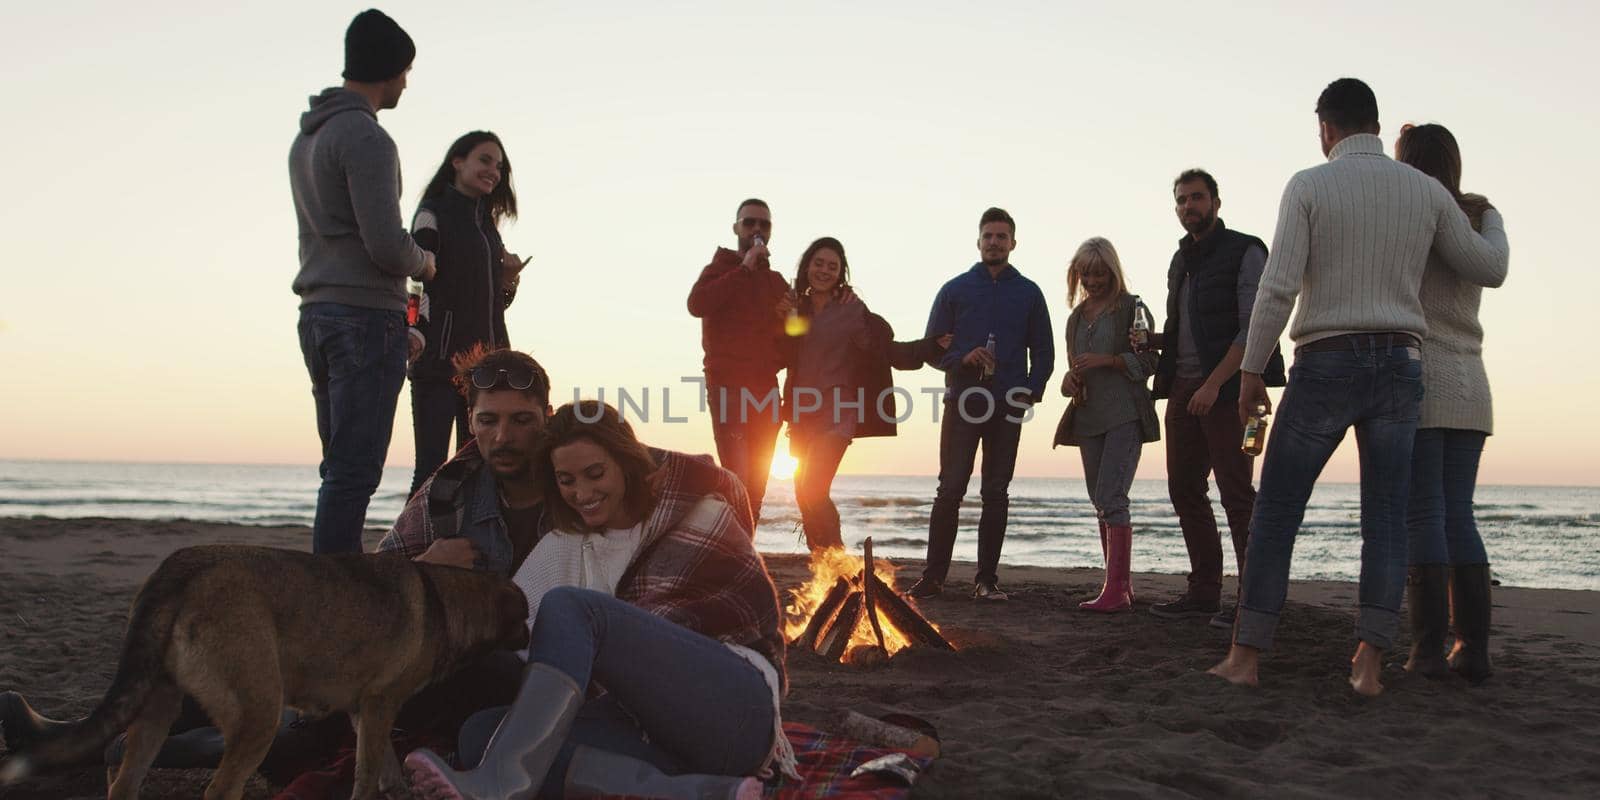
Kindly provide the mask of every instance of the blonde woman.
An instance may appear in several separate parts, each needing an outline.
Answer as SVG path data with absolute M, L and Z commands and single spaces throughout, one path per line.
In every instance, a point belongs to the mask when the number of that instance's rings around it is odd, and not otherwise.
M 1114 612 L 1132 608 L 1130 569 L 1132 531 L 1128 495 L 1144 443 L 1159 440 L 1159 426 L 1147 382 L 1156 369 L 1157 355 L 1153 350 L 1133 351 L 1129 335 L 1137 313 L 1142 311 L 1153 330 L 1155 321 L 1138 297 L 1128 293 L 1117 251 L 1108 240 L 1096 236 L 1082 243 L 1072 258 L 1067 273 L 1069 317 L 1065 336 L 1069 367 L 1060 391 L 1072 400 L 1057 429 L 1055 444 L 1079 447 L 1088 491 L 1097 515 L 1107 574 L 1099 597 L 1079 605 L 1087 611 Z

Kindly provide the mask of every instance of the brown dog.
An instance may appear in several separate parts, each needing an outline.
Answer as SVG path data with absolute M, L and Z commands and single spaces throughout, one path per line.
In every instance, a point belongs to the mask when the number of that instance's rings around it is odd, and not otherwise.
M 401 704 L 421 688 L 494 649 L 519 649 L 528 646 L 527 605 L 522 592 L 502 576 L 414 562 L 397 555 L 321 555 L 252 546 L 204 546 L 181 549 L 167 558 L 147 580 L 135 599 L 115 678 L 102 703 L 78 726 L 0 765 L 0 786 L 22 778 L 35 768 L 71 763 L 99 752 L 119 731 L 128 730 L 124 756 L 107 794 L 111 800 L 133 800 L 187 693 L 194 698 L 220 728 L 227 751 L 205 792 L 206 800 L 239 799 L 245 782 L 263 760 L 274 737 L 283 705 L 311 715 L 349 711 L 357 734 L 357 763 L 353 799 L 366 800 L 382 790 L 409 794 L 388 734 Z

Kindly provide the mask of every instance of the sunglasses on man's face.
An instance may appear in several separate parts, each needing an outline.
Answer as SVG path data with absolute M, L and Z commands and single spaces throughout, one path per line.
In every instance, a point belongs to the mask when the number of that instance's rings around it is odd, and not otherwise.
M 476 367 L 470 371 L 470 377 L 473 387 L 479 390 L 490 390 L 503 383 L 508 388 L 521 391 L 529 389 L 535 383 L 535 372 L 528 367 L 498 368 Z
M 766 219 L 747 217 L 739 220 L 740 225 L 746 228 L 755 228 L 770 229 L 772 224 L 770 219 Z

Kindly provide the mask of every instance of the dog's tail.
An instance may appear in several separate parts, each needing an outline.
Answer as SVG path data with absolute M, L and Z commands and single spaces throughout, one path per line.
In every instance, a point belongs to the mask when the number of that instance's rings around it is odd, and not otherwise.
M 0 763 L 0 787 L 15 782 L 34 773 L 99 759 L 107 744 L 118 734 L 126 730 L 142 711 L 154 687 L 165 678 L 165 655 L 169 647 L 179 599 L 185 583 L 206 566 L 205 559 L 185 556 L 191 551 L 179 551 L 170 557 L 151 575 L 135 600 L 115 675 L 101 703 L 77 725 Z

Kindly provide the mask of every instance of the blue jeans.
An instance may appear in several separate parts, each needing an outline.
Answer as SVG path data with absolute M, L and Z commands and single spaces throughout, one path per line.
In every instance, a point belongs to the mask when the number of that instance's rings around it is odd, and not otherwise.
M 1126 527 L 1131 525 L 1128 493 L 1139 462 L 1142 450 L 1142 436 L 1139 422 L 1135 420 L 1117 426 L 1099 435 L 1082 437 L 1079 447 L 1088 493 L 1100 520 L 1108 526 Z
M 1417 430 L 1412 461 L 1411 487 L 1407 516 L 1410 533 L 1410 564 L 1476 565 L 1488 563 L 1488 557 L 1475 522 L 1473 499 L 1479 464 L 1486 437 L 1484 432 L 1458 429 L 1430 428 Z
M 1383 334 L 1352 338 L 1349 349 L 1329 352 L 1298 352 L 1268 440 L 1250 536 L 1234 643 L 1269 650 L 1287 594 L 1293 546 L 1313 485 L 1348 429 L 1355 427 L 1360 462 L 1362 543 L 1357 632 L 1359 639 L 1383 650 L 1392 648 L 1406 577 L 1406 511 L 1413 445 L 1422 394 L 1422 365 L 1419 351 Z
M 1020 436 L 1020 424 L 1009 419 L 1021 419 L 1026 411 L 1001 402 L 992 414 L 985 414 L 983 408 L 960 414 L 955 400 L 946 399 L 939 448 L 940 470 L 935 500 L 930 516 L 928 549 L 924 576 L 940 581 L 946 580 L 959 525 L 959 511 L 969 484 L 980 443 L 983 451 L 980 479 L 981 510 L 978 528 L 978 563 L 974 583 L 995 582 L 1007 526 L 1009 507 L 1009 484 L 1013 477 Z
M 775 382 L 771 387 L 747 388 L 707 384 L 708 400 L 711 411 L 713 432 L 720 466 L 734 473 L 745 486 L 751 506 L 752 518 L 759 526 L 760 514 L 780 426 L 776 400 L 759 410 L 754 406 L 767 400 L 769 391 L 776 398 L 777 387 Z M 746 390 L 754 399 L 746 404 L 742 396 Z
M 580 745 L 605 750 L 650 763 L 666 774 L 752 775 L 763 766 L 774 742 L 775 721 L 772 691 L 758 669 L 720 642 L 598 591 L 560 586 L 544 594 L 532 631 L 531 660 L 560 669 L 582 687 L 593 681 L 608 692 L 585 703 L 549 773 L 539 796 L 559 799 L 573 751 Z M 476 713 L 463 727 L 458 748 L 463 768 L 475 768 L 506 709 L 502 708 Z
M 311 303 L 301 306 L 298 330 L 301 349 L 311 380 L 322 454 L 319 472 L 321 479 L 313 531 L 313 553 L 361 553 L 365 516 L 370 498 L 380 484 L 390 438 L 399 392 L 404 379 L 407 337 L 404 313 L 329 303 Z

